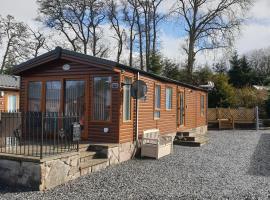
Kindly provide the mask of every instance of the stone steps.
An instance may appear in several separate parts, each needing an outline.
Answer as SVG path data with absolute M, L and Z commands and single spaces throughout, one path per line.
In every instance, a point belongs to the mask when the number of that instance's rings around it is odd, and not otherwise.
M 103 149 L 103 147 L 97 148 L 92 148 L 91 145 L 87 144 L 81 146 L 79 154 L 80 156 L 80 162 L 79 167 L 80 173 L 81 175 L 85 175 L 90 173 L 93 172 L 98 171 L 107 167 L 109 164 L 107 157 L 102 151 Z
M 81 170 L 87 168 L 94 167 L 92 166 L 97 167 L 97 165 L 103 165 L 108 163 L 108 159 L 93 159 L 91 160 L 90 160 L 86 162 L 80 163 L 79 169 Z
M 195 147 L 199 147 L 207 143 L 208 141 L 208 139 L 205 134 L 197 134 L 193 132 L 178 132 L 174 140 L 174 144 L 177 145 L 188 146 Z
M 97 158 L 96 152 L 88 151 L 81 151 L 80 154 L 80 161 L 81 163 L 84 162 L 88 162 L 86 161 L 91 160 L 95 158 L 96 156 Z

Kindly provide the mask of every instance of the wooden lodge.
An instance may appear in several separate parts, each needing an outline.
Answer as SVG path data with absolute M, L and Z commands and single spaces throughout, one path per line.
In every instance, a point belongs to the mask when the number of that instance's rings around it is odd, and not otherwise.
M 172 143 L 173 137 L 175 144 L 201 145 L 204 135 L 207 130 L 207 91 L 201 88 L 173 80 L 107 60 L 74 52 L 57 47 L 56 49 L 19 65 L 14 68 L 13 73 L 21 77 L 20 82 L 20 112 L 0 112 L 0 180 L 11 185 L 21 185 L 42 190 L 46 190 L 82 176 L 128 160 L 134 156 L 139 146 L 141 149 L 141 156 L 150 157 L 158 159 L 171 153 L 173 149 Z M 141 93 L 135 90 L 141 82 L 144 87 Z
M 173 80 L 107 60 L 74 52 L 57 47 L 56 49 L 19 65 L 12 71 L 16 75 L 21 76 L 20 107 L 22 111 L 71 113 L 75 112 L 80 114 L 80 123 L 83 127 L 81 138 L 82 140 L 96 143 L 113 143 L 122 144 L 135 142 L 137 132 L 140 138 L 144 131 L 150 129 L 159 129 L 160 134 L 169 135 L 174 135 L 179 131 L 195 131 L 201 133 L 205 133 L 207 129 L 207 91 L 201 88 Z M 138 101 L 138 121 L 136 115 L 136 100 L 131 97 L 131 88 L 130 84 L 137 80 L 143 80 L 147 85 L 148 91 L 145 97 Z

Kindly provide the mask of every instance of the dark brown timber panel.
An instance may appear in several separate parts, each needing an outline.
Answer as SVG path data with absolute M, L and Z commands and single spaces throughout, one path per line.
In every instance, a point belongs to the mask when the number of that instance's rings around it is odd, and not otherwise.
M 118 137 L 119 129 L 119 108 L 120 104 L 119 95 L 120 97 L 119 89 L 112 89 L 112 95 L 111 120 L 108 122 L 96 122 L 92 121 L 91 116 L 92 110 L 92 83 L 93 77 L 98 76 L 112 76 L 112 83 L 119 83 L 119 74 L 113 71 L 113 68 L 108 69 L 101 66 L 96 66 L 83 64 L 62 60 L 57 61 L 51 62 L 29 70 L 22 74 L 21 85 L 21 105 L 20 103 L 22 109 L 27 110 L 27 82 L 33 80 L 38 80 L 44 82 L 47 80 L 61 80 L 66 78 L 81 79 L 86 80 L 87 85 L 86 98 L 86 119 L 88 127 L 86 135 L 84 135 L 83 139 L 88 139 L 93 142 L 115 143 L 119 143 L 119 135 Z M 63 71 L 62 66 L 67 63 L 69 63 L 71 67 L 69 71 Z M 104 133 L 104 127 L 109 128 L 109 133 Z

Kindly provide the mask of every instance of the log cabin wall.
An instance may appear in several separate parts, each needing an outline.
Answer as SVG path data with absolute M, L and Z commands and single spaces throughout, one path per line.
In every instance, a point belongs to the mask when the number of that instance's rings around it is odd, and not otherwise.
M 5 109 L 5 104 L 4 95 L 2 98 L 0 95 L 0 111 L 4 111 Z
M 183 131 L 206 125 L 206 122 L 207 94 L 206 92 L 181 86 L 171 83 L 160 81 L 151 77 L 143 75 L 140 75 L 140 80 L 145 81 L 148 87 L 148 91 L 145 99 L 139 100 L 139 137 L 143 136 L 142 135 L 144 130 L 156 128 L 159 129 L 161 134 L 170 134 L 175 133 L 178 131 Z M 133 141 L 135 137 L 136 114 L 135 105 L 135 101 L 133 98 L 131 107 L 133 111 L 132 118 L 133 122 L 123 122 L 123 107 L 121 104 L 120 119 L 120 143 L 124 143 L 126 142 Z M 181 90 L 184 94 L 185 98 L 185 112 L 184 125 L 180 126 L 177 120 L 177 110 L 178 102 L 177 95 Z M 160 119 L 154 119 L 154 113 L 155 85 L 160 85 L 161 89 L 161 98 Z M 167 87 L 172 88 L 172 109 L 166 111 L 166 93 L 165 91 Z M 130 72 L 126 72 L 121 75 L 122 82 L 125 76 L 134 78 L 132 79 L 136 81 L 137 74 Z M 204 105 L 205 111 L 204 115 L 201 115 L 201 110 L 200 99 L 201 95 L 204 95 Z M 123 90 L 121 90 L 121 97 L 123 100 Z
M 84 126 L 85 130 L 82 138 L 91 142 L 118 143 L 133 142 L 135 138 L 136 114 L 135 100 L 131 98 L 131 118 L 128 122 L 123 120 L 123 88 L 121 84 L 126 76 L 132 78 L 132 82 L 137 79 L 137 73 L 140 72 L 140 80 L 145 81 L 148 87 L 148 92 L 145 99 L 139 100 L 139 135 L 141 136 L 144 130 L 158 128 L 162 134 L 172 134 L 181 131 L 192 129 L 206 125 L 207 99 L 207 92 L 199 88 L 174 81 L 131 68 L 114 62 L 77 53 L 62 49 L 58 47 L 55 50 L 22 64 L 16 68 L 14 73 L 21 76 L 21 85 L 20 108 L 27 112 L 28 81 L 40 80 L 43 84 L 42 92 L 44 96 L 45 90 L 44 84 L 48 80 L 61 80 L 62 86 L 65 79 L 82 79 L 86 81 L 85 97 L 85 105 L 86 115 L 84 121 Z M 111 121 L 95 121 L 92 119 L 93 111 L 93 79 L 100 76 L 110 76 L 112 79 L 111 89 L 112 93 L 111 99 Z M 159 119 L 154 119 L 155 103 L 155 85 L 159 85 L 161 90 L 160 101 L 160 115 Z M 184 94 L 184 122 L 181 126 L 179 122 L 179 108 L 178 93 L 181 92 Z M 166 110 L 166 88 L 171 88 L 172 92 L 172 98 L 171 109 Z M 204 114 L 201 113 L 201 96 L 204 96 Z M 62 69 L 64 64 L 70 64 L 70 69 L 66 71 Z M 41 102 L 42 111 L 45 112 L 45 97 Z M 61 99 L 65 98 L 62 90 Z M 106 127 L 109 133 L 104 133 Z M 64 110 L 62 105 L 62 111 Z
M 87 131 L 88 129 L 87 135 L 83 135 L 83 139 L 93 142 L 115 143 L 119 143 L 119 122 L 120 98 L 120 92 L 119 88 L 112 89 L 111 119 L 111 120 L 107 122 L 94 122 L 91 117 L 92 109 L 92 102 L 93 78 L 99 76 L 112 76 L 112 83 L 118 83 L 120 88 L 119 73 L 114 71 L 113 72 L 114 68 L 110 66 L 101 66 L 94 64 L 83 64 L 73 61 L 58 60 L 27 70 L 21 74 L 21 87 L 20 106 L 25 112 L 27 109 L 27 88 L 28 81 L 38 80 L 44 82 L 49 79 L 52 80 L 61 80 L 65 78 L 71 77 L 77 79 L 83 78 L 86 82 L 86 110 L 87 108 L 85 119 L 88 123 L 86 125 Z M 67 71 L 63 71 L 62 66 L 67 63 L 72 67 Z M 108 128 L 109 132 L 104 134 L 104 128 Z

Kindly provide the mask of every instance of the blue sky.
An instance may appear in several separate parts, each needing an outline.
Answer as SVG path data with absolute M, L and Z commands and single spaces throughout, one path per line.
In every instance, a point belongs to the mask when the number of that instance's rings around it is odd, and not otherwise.
M 270 4 L 270 0 L 255 0 L 254 4 L 248 14 L 249 20 L 248 19 L 241 29 L 241 34 L 236 38 L 236 42 L 234 47 L 238 50 L 240 54 L 246 53 L 252 50 L 262 48 L 266 48 L 270 46 Z M 170 22 L 172 23 L 163 23 L 161 30 L 160 37 L 161 41 L 162 53 L 168 57 L 177 61 L 182 62 L 184 57 L 181 48 L 182 43 L 183 45 L 185 32 L 183 31 L 178 23 Z M 37 15 L 37 6 L 35 0 L 1 0 L 0 15 L 4 16 L 8 14 L 14 15 L 16 19 L 27 23 L 33 26 L 36 26 L 34 19 Z M 197 61 L 200 63 L 205 63 L 212 62 L 216 59 L 218 59 L 222 52 L 215 55 L 209 54 L 203 54 L 198 56 Z

